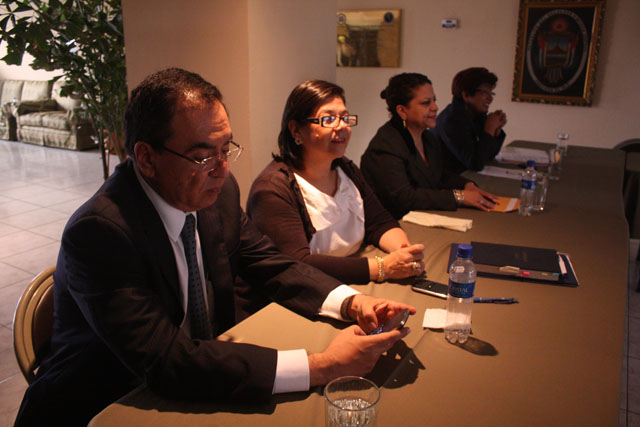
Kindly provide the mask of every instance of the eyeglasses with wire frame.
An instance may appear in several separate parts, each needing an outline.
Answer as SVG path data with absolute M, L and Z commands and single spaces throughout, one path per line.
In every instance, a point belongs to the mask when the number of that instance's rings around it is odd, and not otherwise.
M 244 149 L 242 146 L 233 141 L 228 141 L 229 147 L 216 155 L 199 160 L 193 159 L 166 147 L 161 147 L 166 151 L 192 163 L 192 164 L 196 165 L 200 172 L 211 172 L 217 169 L 219 164 L 220 164 L 224 161 L 231 163 L 237 161 Z
M 335 128 L 339 126 L 340 122 L 344 123 L 350 127 L 357 126 L 358 122 L 358 115 L 347 115 L 343 116 L 329 115 L 315 118 L 306 118 L 305 121 L 316 124 L 318 124 L 322 127 L 331 128 Z

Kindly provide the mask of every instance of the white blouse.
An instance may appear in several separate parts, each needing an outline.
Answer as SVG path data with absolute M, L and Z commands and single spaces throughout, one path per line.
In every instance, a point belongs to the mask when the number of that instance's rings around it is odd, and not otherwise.
M 362 198 L 356 186 L 338 166 L 338 190 L 333 197 L 326 194 L 319 190 L 300 176 L 294 173 L 296 179 L 299 186 L 312 223 L 316 231 L 310 242 L 310 249 L 312 253 L 336 256 L 347 256 L 356 252 L 360 247 L 364 239 L 365 229 L 364 207 Z

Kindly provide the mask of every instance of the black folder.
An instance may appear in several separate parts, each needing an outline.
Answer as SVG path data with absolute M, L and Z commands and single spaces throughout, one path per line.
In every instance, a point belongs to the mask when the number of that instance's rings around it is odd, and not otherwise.
M 471 242 L 473 249 L 473 261 L 479 276 L 552 284 L 564 286 L 578 286 L 578 281 L 568 255 L 549 249 L 497 244 L 478 242 Z M 452 243 L 450 251 L 449 263 L 447 270 L 456 257 L 458 243 Z M 562 273 L 560 266 L 559 259 L 564 262 L 566 273 Z

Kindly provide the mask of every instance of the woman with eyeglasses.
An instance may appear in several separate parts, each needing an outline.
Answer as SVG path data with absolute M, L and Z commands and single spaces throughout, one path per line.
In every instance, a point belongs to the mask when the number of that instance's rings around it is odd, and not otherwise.
M 506 136 L 503 128 L 507 122 L 506 114 L 500 110 L 489 113 L 489 107 L 493 100 L 494 92 L 497 82 L 497 76 L 485 68 L 479 67 L 473 67 L 458 72 L 453 79 L 452 86 L 453 101 L 438 115 L 435 131 L 446 146 L 445 159 L 445 167 L 452 172 L 460 173 L 466 170 L 472 170 L 479 171 L 499 153 Z
M 471 181 L 457 174 L 447 171 L 444 167 L 441 141 L 427 129 L 435 127 L 438 108 L 431 81 L 424 75 L 416 73 L 404 73 L 392 77 L 387 86 L 380 94 L 385 101 L 392 118 L 379 129 L 361 158 L 361 170 L 369 184 L 373 188 L 381 202 L 395 218 L 401 218 L 411 210 L 455 210 L 459 206 L 475 207 L 487 211 L 495 206 L 495 196 L 479 188 Z
M 405 232 L 382 206 L 354 163 L 344 157 L 353 126 L 357 125 L 358 117 L 348 113 L 342 88 L 326 81 L 312 80 L 301 83 L 290 93 L 284 109 L 278 141 L 279 152 L 253 183 L 247 203 L 247 212 L 259 229 L 270 237 L 284 253 L 314 266 L 346 283 L 361 283 L 399 279 L 421 274 L 424 268 L 422 244 L 411 245 Z M 369 243 L 388 253 L 383 257 L 362 257 L 352 256 Z

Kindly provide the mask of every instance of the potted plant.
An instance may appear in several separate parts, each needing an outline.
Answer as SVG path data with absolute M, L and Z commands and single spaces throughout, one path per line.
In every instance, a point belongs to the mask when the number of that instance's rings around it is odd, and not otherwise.
M 60 70 L 67 83 L 62 87 L 62 95 L 72 95 L 82 97 L 84 110 L 93 123 L 102 156 L 105 180 L 109 173 L 109 152 L 116 152 L 121 162 L 127 157 L 123 147 L 124 136 L 124 112 L 127 100 L 126 71 L 121 1 L 117 0 L 3 0 L 4 10 L 0 11 L 0 25 L 1 43 L 6 43 L 7 53 L 1 60 L 10 65 L 21 65 L 25 51 L 34 58 L 30 65 L 34 69 L 51 71 Z

